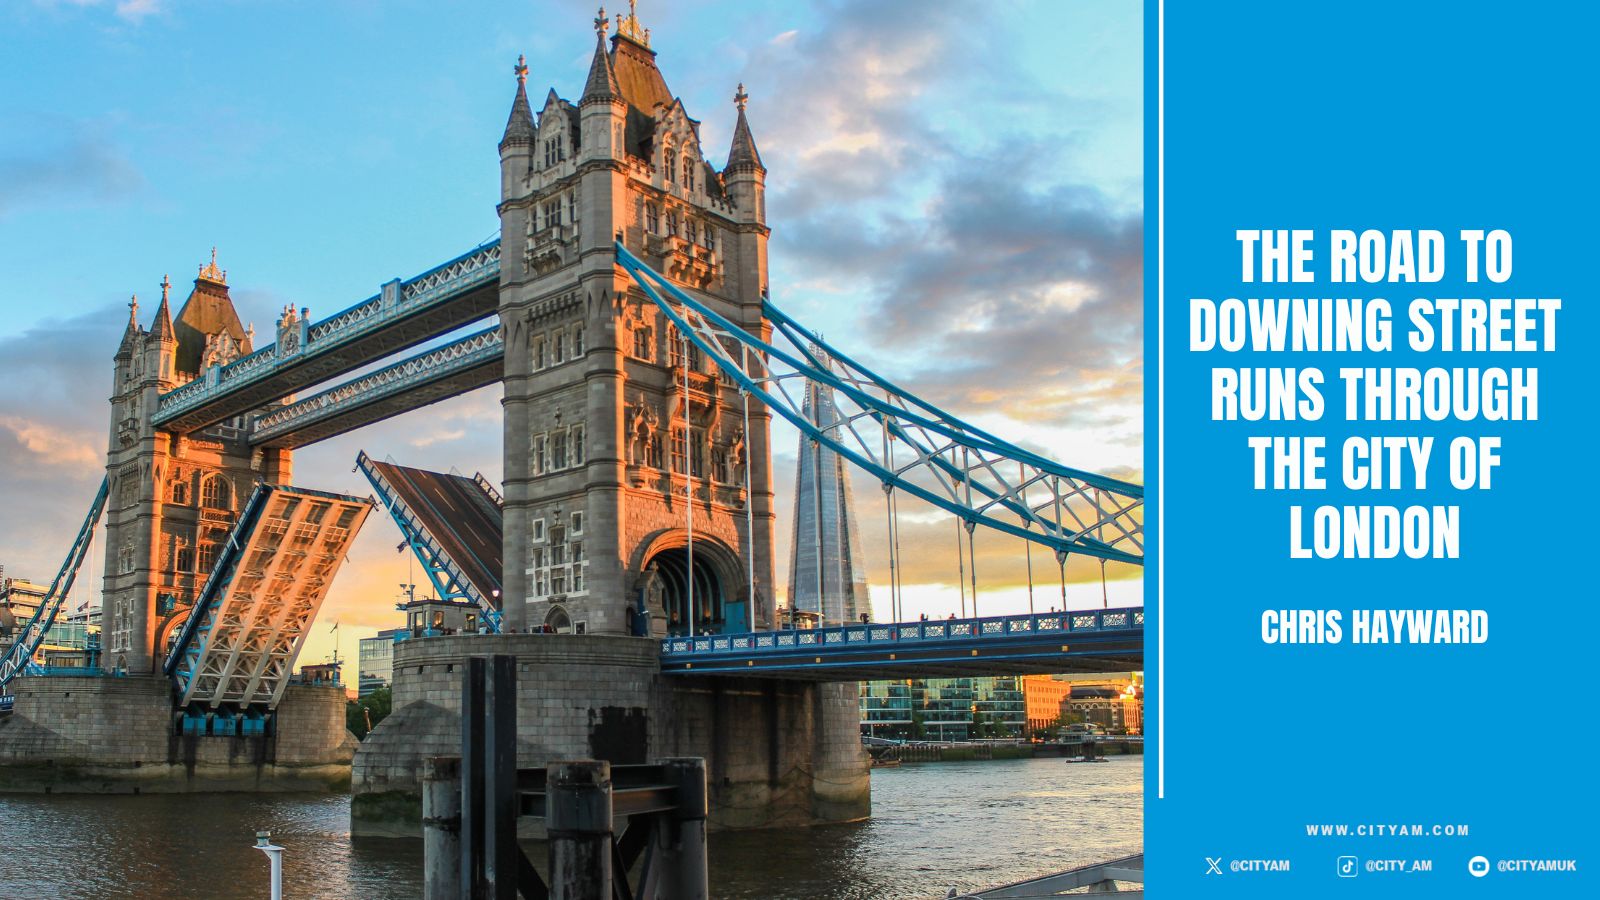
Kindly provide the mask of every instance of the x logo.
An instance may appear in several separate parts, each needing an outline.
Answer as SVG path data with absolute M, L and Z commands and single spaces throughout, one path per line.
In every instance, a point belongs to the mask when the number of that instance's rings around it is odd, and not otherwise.
M 1206 857 L 1208 869 L 1206 875 L 1216 874 L 1218 875 L 1222 874 L 1219 865 L 1222 858 L 1214 858 Z

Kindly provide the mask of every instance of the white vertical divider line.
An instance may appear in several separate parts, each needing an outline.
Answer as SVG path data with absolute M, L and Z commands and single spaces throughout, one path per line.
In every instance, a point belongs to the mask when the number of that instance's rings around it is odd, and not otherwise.
M 1158 510 L 1157 533 L 1157 580 L 1158 612 L 1157 645 L 1158 673 L 1156 689 L 1158 730 L 1158 800 L 1165 798 L 1165 681 L 1167 674 L 1164 651 L 1165 603 L 1165 566 L 1161 558 L 1164 553 L 1165 506 L 1165 382 L 1166 366 L 1164 237 L 1166 220 L 1165 216 L 1164 143 L 1165 134 L 1164 59 L 1165 40 L 1164 27 L 1165 0 L 1158 0 L 1157 45 L 1158 101 L 1157 147 L 1158 169 L 1158 250 L 1157 254 L 1158 384 L 1157 405 L 1158 409 L 1157 484 Z

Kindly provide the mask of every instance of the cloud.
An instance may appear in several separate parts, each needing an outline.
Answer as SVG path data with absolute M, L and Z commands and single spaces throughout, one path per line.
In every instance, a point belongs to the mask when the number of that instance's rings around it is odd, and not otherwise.
M 0 391 L 0 534 L 5 536 L 3 561 L 12 575 L 48 581 L 61 563 L 103 474 L 103 443 L 109 421 L 108 397 L 112 379 L 112 358 L 127 314 L 113 302 L 79 316 L 47 321 L 27 331 L 0 336 L 0 359 L 3 363 L 7 390 Z M 85 356 L 84 347 L 101 349 Z
M 165 11 L 165 0 L 116 0 L 115 11 L 119 17 L 132 22 L 138 22 L 146 17 Z
M 821 5 L 825 18 L 816 29 L 785 35 L 751 54 L 749 79 L 782 87 L 768 108 L 753 100 L 753 125 L 772 174 L 769 182 L 776 302 L 847 352 L 857 352 L 910 390 L 960 416 L 1003 416 L 1014 424 L 1002 434 L 1049 428 L 1092 431 L 1137 453 L 1142 385 L 1143 220 L 1141 212 L 1114 198 L 1071 163 L 1074 151 L 1099 114 L 1059 86 L 1039 83 L 1012 60 L 1000 29 L 977 29 L 957 5 L 910 3 Z M 761 117 L 771 107 L 783 115 Z
M 146 185 L 143 175 L 110 139 L 86 123 L 49 119 L 0 125 L 0 134 L 29 135 L 28 144 L 0 148 L 0 218 L 29 204 L 61 205 L 74 202 L 99 205 L 113 204 L 131 198 Z
M 77 7 L 81 8 L 110 6 L 117 17 L 125 21 L 136 24 L 153 15 L 166 12 L 169 0 L 104 0 L 34 0 L 37 4 L 48 8 L 62 6 Z
M 33 469 L 39 466 L 98 469 L 102 467 L 101 457 L 85 435 L 73 434 L 47 424 L 17 416 L 0 415 L 0 445 L 5 445 L 4 456 Z M 30 456 L 17 461 L 17 451 Z

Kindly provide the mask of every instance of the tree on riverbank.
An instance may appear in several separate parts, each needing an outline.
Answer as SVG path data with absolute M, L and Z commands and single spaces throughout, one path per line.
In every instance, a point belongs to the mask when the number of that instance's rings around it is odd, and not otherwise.
M 357 700 L 347 702 L 346 719 L 347 728 L 360 740 L 364 740 L 368 732 L 392 712 L 392 693 L 388 687 L 380 688 Z

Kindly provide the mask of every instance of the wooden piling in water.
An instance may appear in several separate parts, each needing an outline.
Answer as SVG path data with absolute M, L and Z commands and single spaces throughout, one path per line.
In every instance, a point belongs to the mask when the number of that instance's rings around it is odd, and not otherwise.
M 611 772 L 609 762 L 592 760 L 551 763 L 547 770 L 547 819 L 551 900 L 613 900 L 612 836 L 613 832 Z
M 454 757 L 436 757 L 425 760 L 423 770 L 424 900 L 460 900 L 462 895 L 460 834 L 462 785 L 461 776 L 461 759 Z

